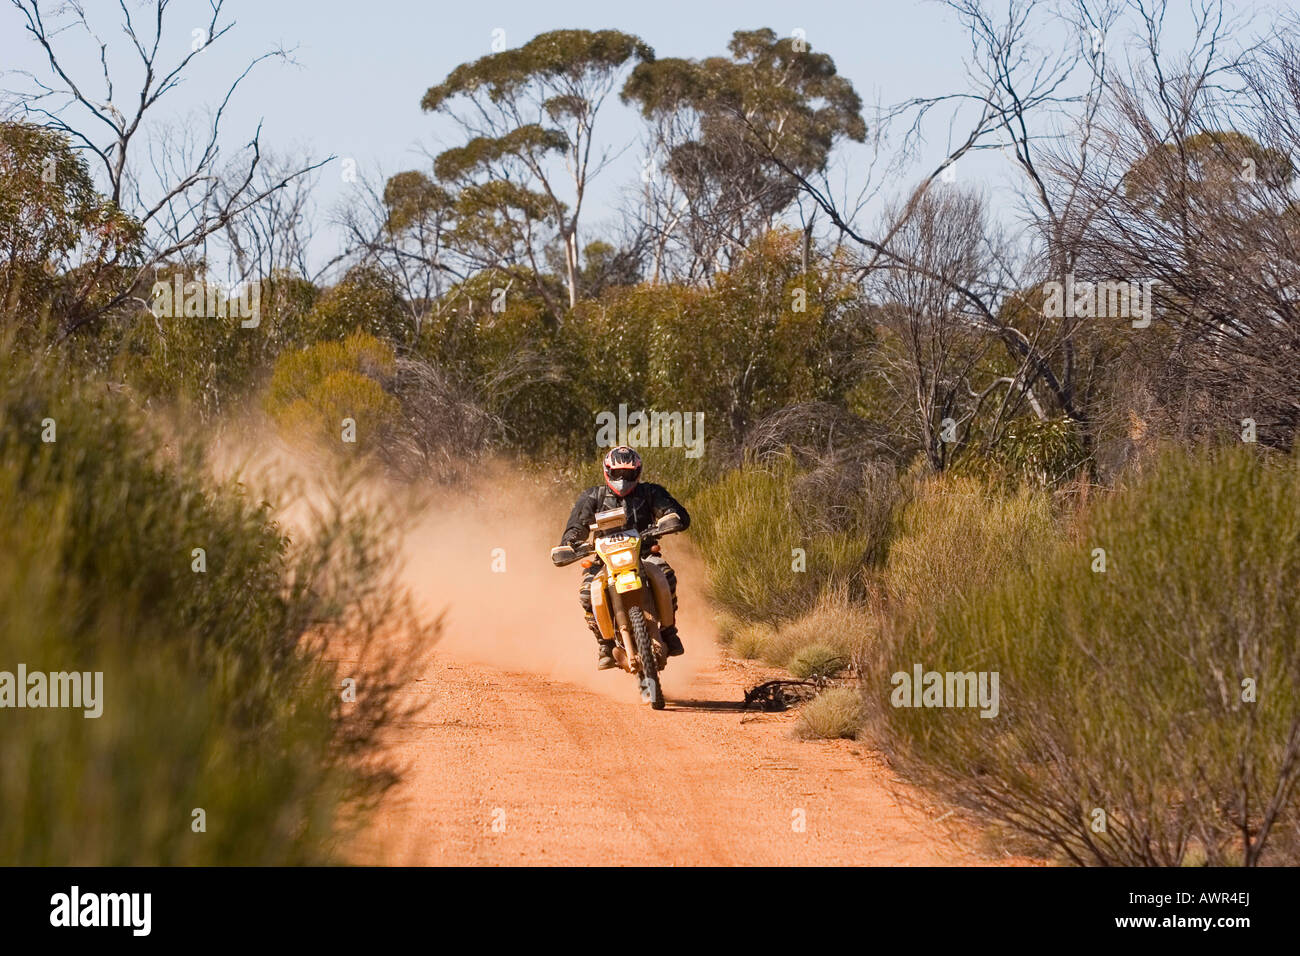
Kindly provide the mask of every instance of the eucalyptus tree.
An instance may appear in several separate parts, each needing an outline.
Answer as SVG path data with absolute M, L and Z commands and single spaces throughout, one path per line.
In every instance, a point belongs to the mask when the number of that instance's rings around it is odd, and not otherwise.
M 455 68 L 442 82 L 428 89 L 421 102 L 423 110 L 451 117 L 465 135 L 465 142 L 441 152 L 434 160 L 435 177 L 454 195 L 454 220 L 448 240 L 484 267 L 526 265 L 536 278 L 537 292 L 547 299 L 558 317 L 564 311 L 541 279 L 547 242 L 558 238 L 564 249 L 564 280 L 570 309 L 580 296 L 579 223 L 590 183 L 612 158 L 610 149 L 597 149 L 596 119 L 630 63 L 653 61 L 654 51 L 636 36 L 613 30 L 568 30 L 544 32 L 517 48 L 501 50 Z
M 632 72 L 621 94 L 624 101 L 635 104 L 651 125 L 652 145 L 660 166 L 643 177 L 651 188 L 655 175 L 662 174 L 675 189 L 646 189 L 668 207 L 649 211 L 659 225 L 657 265 L 674 241 L 684 246 L 688 257 L 687 278 L 702 278 L 726 268 L 754 237 L 772 228 L 776 219 L 796 198 L 801 187 L 785 167 L 807 176 L 824 170 L 834 145 L 845 138 L 862 143 L 867 133 L 860 99 L 849 80 L 839 75 L 830 55 L 812 51 L 802 36 L 779 38 L 771 29 L 736 30 L 729 44 L 730 57 L 717 56 L 699 60 L 671 58 L 642 62 Z

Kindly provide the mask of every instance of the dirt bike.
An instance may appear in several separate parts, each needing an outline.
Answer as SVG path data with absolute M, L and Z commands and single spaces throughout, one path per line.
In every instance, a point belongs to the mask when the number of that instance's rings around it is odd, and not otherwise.
M 551 550 L 553 564 L 563 567 L 583 558 L 583 568 L 602 564 L 591 585 L 592 609 L 603 638 L 614 642 L 613 658 L 620 667 L 638 678 L 642 700 L 658 710 L 665 706 L 659 674 L 667 665 L 667 650 L 659 631 L 674 624 L 673 596 L 664 571 L 656 564 L 642 562 L 642 550 L 648 543 L 651 553 L 659 553 L 658 538 L 681 530 L 681 516 L 667 513 L 643 533 L 631 525 L 623 507 L 596 513 L 587 540 L 575 546 L 562 545 Z

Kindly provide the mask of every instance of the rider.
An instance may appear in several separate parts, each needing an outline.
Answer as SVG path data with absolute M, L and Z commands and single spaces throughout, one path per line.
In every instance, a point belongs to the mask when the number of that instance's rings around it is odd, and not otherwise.
M 580 495 L 569 517 L 561 541 L 562 545 L 574 546 L 587 539 L 596 512 L 622 507 L 637 530 L 644 532 L 665 514 L 674 513 L 680 516 L 682 531 L 690 522 L 688 511 L 660 485 L 640 482 L 643 461 L 634 449 L 626 445 L 613 448 L 603 460 L 605 483 L 586 490 Z M 602 670 L 617 666 L 613 657 L 614 642 L 602 637 L 592 609 L 591 584 L 599 569 L 597 564 L 585 570 L 580 590 L 580 601 L 589 627 L 595 635 L 599 646 L 597 667 Z M 673 596 L 674 610 L 677 605 L 675 573 L 661 555 L 648 552 L 647 544 L 642 561 L 657 563 L 664 572 Z M 661 630 L 661 636 L 670 656 L 682 655 L 684 650 L 675 625 Z

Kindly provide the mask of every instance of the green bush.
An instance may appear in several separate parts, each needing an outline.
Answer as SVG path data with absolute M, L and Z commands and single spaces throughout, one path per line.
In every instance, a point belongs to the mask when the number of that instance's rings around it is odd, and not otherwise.
M 848 662 L 847 654 L 826 644 L 810 644 L 797 651 L 790 660 L 788 667 L 793 676 L 802 679 L 832 677 L 844 669 Z
M 781 622 L 770 632 L 760 655 L 766 662 L 793 670 L 808 665 L 795 663 L 805 652 L 819 647 L 827 649 L 831 656 L 847 661 L 868 641 L 877 628 L 875 618 L 861 603 L 850 600 L 845 589 L 832 587 L 822 592 L 812 608 L 800 616 Z
M 730 649 L 739 657 L 752 660 L 768 658 L 769 649 L 776 632 L 772 626 L 758 622 L 739 623 L 730 636 Z
M 981 589 L 1007 572 L 1020 567 L 1042 546 L 1060 534 L 1053 517 L 1049 494 L 1025 487 L 1008 495 L 980 479 L 943 477 L 928 481 L 901 510 L 880 579 L 892 620 L 929 616 L 942 601 L 978 596 Z
M 265 408 L 287 435 L 343 452 L 353 448 L 367 452 L 379 450 L 401 420 L 401 403 L 386 391 L 384 384 L 391 381 L 396 371 L 396 358 L 391 347 L 364 333 L 355 333 L 340 342 L 322 342 L 299 351 L 287 353 L 278 359 L 265 396 Z M 345 418 L 355 422 L 355 443 L 342 441 Z
M 95 189 L 94 178 L 81 151 L 60 131 L 35 123 L 0 121 L 0 325 L 15 328 L 26 346 L 38 348 L 48 344 L 48 336 L 81 307 L 103 303 L 128 283 L 122 281 L 139 262 L 144 230 L 140 223 Z
M 819 739 L 856 738 L 861 724 L 862 702 L 858 690 L 844 687 L 832 687 L 824 690 L 816 697 L 801 708 L 796 729 L 796 735 L 809 739 Z
M 688 458 L 682 448 L 638 448 L 644 463 L 643 475 L 644 479 L 664 486 L 690 509 L 702 491 L 718 478 L 720 470 L 705 446 L 705 452 L 698 458 Z M 598 471 L 592 471 L 595 481 L 601 480 Z
M 347 618 L 350 627 L 376 627 L 394 608 L 378 586 L 383 554 L 366 528 L 352 520 L 323 526 L 320 536 L 291 541 L 238 486 L 211 484 L 191 444 L 165 448 L 120 396 L 93 382 L 78 384 L 43 370 L 16 370 L 0 390 L 0 670 L 103 672 L 102 716 L 87 719 L 79 709 L 5 709 L 0 744 L 0 859 L 24 865 L 283 864 L 327 862 L 337 850 L 341 821 L 393 779 L 381 762 L 362 767 L 393 704 L 390 665 L 359 665 L 358 681 L 369 690 L 355 705 L 341 703 L 333 670 L 321 658 L 321 643 Z M 205 811 L 206 831 L 195 832 L 195 809 Z
M 792 462 L 783 461 L 764 469 L 750 463 L 728 472 L 692 497 L 692 536 L 708 563 L 712 596 L 724 609 L 745 618 L 777 622 L 811 610 L 824 590 L 835 587 L 861 591 L 863 569 L 882 546 L 882 528 L 846 523 L 844 530 L 822 533 L 809 532 L 792 504 L 792 492 L 802 473 Z M 865 490 L 859 505 L 869 506 Z M 802 560 L 793 550 L 803 549 Z
M 504 422 L 512 442 L 532 455 L 570 455 L 593 448 L 594 410 L 618 400 L 601 387 L 605 381 L 587 361 L 588 335 L 582 321 L 559 323 L 532 289 L 533 284 L 523 270 L 483 270 L 449 291 L 427 319 L 419 343 L 419 355 L 438 368 L 454 370 L 462 383 L 474 392 L 481 407 Z
M 338 341 L 356 332 L 376 338 L 390 346 L 404 346 L 413 344 L 415 326 L 406 302 L 395 282 L 381 270 L 368 266 L 358 266 L 350 270 L 340 282 L 320 295 L 302 322 L 311 342 Z
M 1026 483 L 1038 487 L 1057 487 L 1075 478 L 1086 465 L 1087 458 L 1078 424 L 1065 417 L 1044 420 L 1028 415 L 1010 423 L 996 444 L 989 447 L 977 447 L 964 452 L 952 467 L 952 474 L 973 476 L 995 481 L 1012 488 Z
M 232 411 L 263 384 L 277 356 L 310 343 L 302 318 L 319 295 L 319 289 L 305 279 L 278 274 L 263 280 L 245 301 L 257 307 L 253 318 L 229 312 L 226 316 L 155 315 L 147 311 L 107 316 L 86 348 L 93 356 L 94 364 L 136 389 L 144 396 L 209 421 Z M 141 286 L 140 295 L 149 296 L 155 280 L 174 291 L 176 268 L 159 268 Z M 194 273 L 182 273 L 182 279 L 195 279 Z M 220 287 L 204 280 L 213 291 Z
M 1268 463 L 1247 445 L 1195 457 L 1168 451 L 1130 485 L 1097 503 L 1073 534 L 1045 543 L 1015 533 L 1002 536 L 1003 545 L 1025 551 L 1002 565 L 999 579 L 973 590 L 949 575 L 924 586 L 940 604 L 932 618 L 915 618 L 863 665 L 873 731 L 907 773 L 958 801 L 1033 837 L 1041 848 L 1078 863 L 1153 865 L 1300 862 L 1296 828 L 1300 746 L 1300 514 L 1300 468 L 1295 460 Z M 937 671 L 998 671 L 1001 705 L 995 718 L 983 719 L 976 710 L 891 707 L 889 675 L 918 664 Z

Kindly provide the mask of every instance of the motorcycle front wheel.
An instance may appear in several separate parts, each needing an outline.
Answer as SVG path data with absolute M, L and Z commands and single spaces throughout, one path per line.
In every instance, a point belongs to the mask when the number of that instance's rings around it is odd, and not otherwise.
M 651 704 L 652 708 L 658 710 L 664 709 L 665 704 L 653 646 L 642 608 L 636 605 L 628 607 L 627 612 L 636 650 L 640 663 L 639 681 L 642 700 Z

